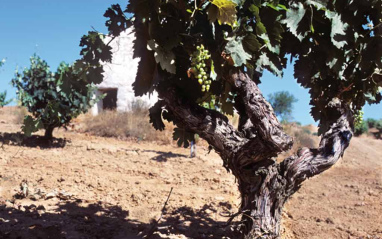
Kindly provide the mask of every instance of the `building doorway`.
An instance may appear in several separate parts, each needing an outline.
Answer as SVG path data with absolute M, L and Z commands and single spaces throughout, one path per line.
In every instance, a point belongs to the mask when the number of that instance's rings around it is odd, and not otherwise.
M 106 94 L 105 98 L 102 100 L 103 110 L 116 110 L 117 106 L 117 97 L 118 89 L 114 88 L 110 88 L 112 89 L 100 89 L 98 90 L 102 93 L 100 94 Z

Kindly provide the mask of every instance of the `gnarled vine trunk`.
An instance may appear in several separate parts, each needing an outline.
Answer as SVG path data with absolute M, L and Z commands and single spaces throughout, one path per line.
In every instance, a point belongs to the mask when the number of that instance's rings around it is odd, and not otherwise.
M 53 135 L 54 127 L 50 126 L 47 126 L 45 129 L 45 131 L 44 138 L 49 140 L 53 138 Z
M 276 163 L 273 158 L 281 152 L 288 150 L 293 144 L 292 138 L 282 131 L 282 127 L 276 117 L 270 104 L 265 100 L 257 86 L 247 74 L 237 69 L 233 69 L 226 78 L 232 85 L 237 93 L 238 97 L 235 107 L 239 112 L 240 118 L 238 129 L 235 129 L 224 115 L 218 112 L 201 107 L 193 103 L 185 101 L 176 94 L 176 90 L 167 90 L 162 93 L 159 89 L 160 102 L 173 117 L 175 124 L 191 132 L 197 133 L 209 143 L 221 157 L 224 162 L 224 166 L 232 172 L 238 181 L 241 198 L 241 204 L 240 213 L 242 217 L 240 228 L 243 238 L 261 238 L 265 239 L 276 238 L 280 237 L 280 223 L 283 206 L 293 193 L 299 189 L 302 182 L 308 178 L 319 174 L 332 166 L 343 154 L 349 143 L 352 136 L 353 118 L 347 105 L 343 105 L 339 100 L 333 100 L 329 110 L 332 116 L 331 126 L 327 132 L 323 135 L 318 149 L 303 148 L 297 154 L 286 159 L 280 163 Z

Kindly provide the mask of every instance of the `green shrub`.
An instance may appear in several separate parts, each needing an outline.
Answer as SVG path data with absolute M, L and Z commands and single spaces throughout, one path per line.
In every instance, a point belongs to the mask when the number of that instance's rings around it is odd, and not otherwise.
M 27 68 L 21 73 L 17 72 L 15 77 L 12 81 L 13 85 L 17 88 L 18 96 L 22 106 L 25 106 L 32 115 L 26 116 L 24 120 L 23 131 L 28 136 L 40 129 L 45 129 L 45 138 L 52 138 L 52 133 L 55 128 L 67 125 L 71 120 L 80 114 L 86 112 L 99 98 L 93 99 L 94 81 L 100 78 L 90 79 L 91 73 L 88 71 L 96 69 L 85 65 L 81 61 L 77 61 L 74 65 L 70 65 L 63 63 L 60 64 L 56 73 L 52 73 L 47 63 L 39 57 L 35 55 L 30 60 L 31 66 Z
M 367 123 L 369 128 L 375 128 L 378 122 L 378 120 L 370 118 L 369 117 L 366 121 L 366 123 Z
M 378 139 L 382 139 L 382 119 L 378 121 L 376 121 L 375 127 L 377 130 L 378 131 L 374 133 L 374 136 Z

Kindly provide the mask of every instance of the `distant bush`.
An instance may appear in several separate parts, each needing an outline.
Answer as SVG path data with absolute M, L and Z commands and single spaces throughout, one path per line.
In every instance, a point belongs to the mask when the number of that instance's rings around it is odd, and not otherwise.
M 1 108 L 10 103 L 11 103 L 12 100 L 6 100 L 7 92 L 7 91 L 2 92 L 4 93 L 0 93 L 0 108 Z
M 148 110 L 148 105 L 141 102 L 136 101 L 131 103 L 131 107 L 132 111 L 128 112 L 106 111 L 102 111 L 98 116 L 91 116 L 84 121 L 84 131 L 96 136 L 109 137 L 113 137 L 123 139 L 130 138 L 134 138 L 138 140 L 151 141 L 160 141 L 167 144 L 172 144 L 172 129 L 175 128 L 171 125 L 166 126 L 165 135 L 163 132 L 157 131 L 153 128 L 149 121 Z
M 367 124 L 369 128 L 376 128 L 376 126 L 378 122 L 378 120 L 372 118 L 368 118 L 366 121 Z
M 382 119 L 378 121 L 377 121 L 375 125 L 376 130 L 377 130 L 374 134 L 374 136 L 378 139 L 382 139 Z
M 362 121 L 361 123 L 355 124 L 354 131 L 355 136 L 359 136 L 368 132 L 368 123 L 367 125 L 366 121 Z

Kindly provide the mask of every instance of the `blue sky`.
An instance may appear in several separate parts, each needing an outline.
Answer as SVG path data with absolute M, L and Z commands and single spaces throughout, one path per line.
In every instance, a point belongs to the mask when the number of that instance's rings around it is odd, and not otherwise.
M 103 14 L 107 8 L 114 3 L 118 3 L 122 6 L 126 5 L 128 1 L 116 0 L 68 0 L 64 1 L 50 0 L 29 0 L 7 1 L 3 0 L 0 5 L 0 34 L 2 35 L 0 47 L 0 59 L 6 58 L 6 63 L 0 70 L 0 92 L 7 90 L 9 97 L 15 98 L 15 91 L 9 83 L 14 75 L 16 67 L 22 68 L 29 65 L 29 57 L 36 53 L 48 62 L 48 63 L 54 71 L 61 61 L 72 62 L 79 58 L 79 43 L 81 36 L 87 33 L 92 27 L 101 32 L 107 32 L 104 24 L 105 20 Z M 300 87 L 293 78 L 293 70 L 290 65 L 285 72 L 283 80 L 268 73 L 264 74 L 260 87 L 266 97 L 273 92 L 284 90 L 288 91 L 295 95 L 298 101 L 294 106 L 293 117 L 303 124 L 315 123 L 310 115 L 309 98 L 308 91 Z M 382 104 L 370 106 L 366 105 L 364 108 L 364 118 L 382 118 Z

